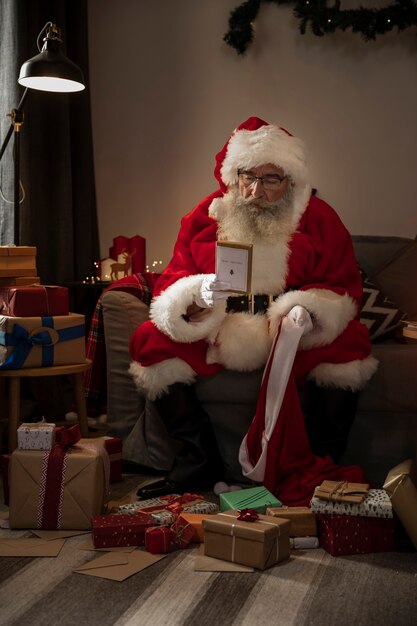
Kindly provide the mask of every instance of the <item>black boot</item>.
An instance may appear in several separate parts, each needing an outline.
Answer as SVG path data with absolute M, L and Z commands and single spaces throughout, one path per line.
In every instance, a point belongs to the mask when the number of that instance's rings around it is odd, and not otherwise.
M 336 463 L 341 458 L 346 448 L 351 427 L 356 413 L 358 398 L 358 393 L 339 388 L 317 387 L 314 382 L 308 382 L 299 390 L 301 403 L 305 418 L 305 425 L 311 448 L 314 454 L 322 457 L 329 454 Z
M 182 442 L 182 447 L 177 455 L 172 469 L 164 480 L 149 485 L 139 490 L 138 495 L 143 498 L 150 498 L 171 493 L 183 493 L 188 491 L 210 489 L 223 475 L 223 463 L 219 453 L 215 436 L 208 416 L 198 401 L 193 386 L 177 383 L 169 387 L 169 393 L 156 400 L 155 405 L 159 414 L 172 438 Z

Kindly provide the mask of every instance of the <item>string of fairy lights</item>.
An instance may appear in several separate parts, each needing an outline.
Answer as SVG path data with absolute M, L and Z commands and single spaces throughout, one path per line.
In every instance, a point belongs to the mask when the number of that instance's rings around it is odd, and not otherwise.
M 328 6 L 327 0 L 246 0 L 232 11 L 229 18 L 229 29 L 224 37 L 224 41 L 236 50 L 238 54 L 243 55 L 252 42 L 254 37 L 253 25 L 262 4 L 273 3 L 280 5 L 294 5 L 293 12 L 295 16 L 299 21 L 299 31 L 304 35 L 310 27 L 312 33 L 317 36 L 323 36 L 338 30 L 345 31 L 350 30 L 356 34 L 360 34 L 365 41 L 375 40 L 379 36 L 394 30 L 400 32 L 408 28 L 417 26 L 417 2 L 413 0 L 395 0 L 382 8 L 365 8 L 361 6 L 356 9 L 341 9 L 341 0 L 336 0 L 332 6 Z

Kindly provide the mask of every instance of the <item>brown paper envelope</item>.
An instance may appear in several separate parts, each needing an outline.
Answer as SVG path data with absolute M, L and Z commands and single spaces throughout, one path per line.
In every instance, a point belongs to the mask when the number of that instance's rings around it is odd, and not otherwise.
M 199 549 L 199 552 L 195 560 L 194 569 L 196 571 L 230 572 L 254 572 L 254 568 L 247 566 L 207 556 L 204 553 L 204 545 L 202 544 Z
M 136 550 L 131 553 L 118 553 L 110 552 L 101 556 L 78 568 L 74 572 L 118 581 L 122 581 L 151 565 L 152 565 L 167 555 L 153 555 L 145 551 Z
M 138 548 L 135 546 L 126 546 L 103 548 L 95 548 L 92 540 L 90 539 L 80 545 L 79 549 L 90 551 L 115 552 L 126 552 L 131 553 Z
M 87 534 L 91 531 L 85 530 L 86 531 L 68 530 L 32 530 L 31 532 L 38 537 L 44 540 L 51 541 L 51 540 L 67 538 L 74 536 L 82 535 Z
M 65 539 L 56 539 L 52 541 L 47 541 L 40 539 L 23 538 L 21 539 L 0 539 L 0 556 L 27 557 L 57 557 L 65 542 Z

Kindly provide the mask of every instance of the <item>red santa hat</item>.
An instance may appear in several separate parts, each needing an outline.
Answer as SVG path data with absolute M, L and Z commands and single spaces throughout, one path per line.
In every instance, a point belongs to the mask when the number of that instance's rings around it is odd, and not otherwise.
M 289 175 L 297 188 L 305 188 L 308 184 L 308 173 L 304 146 L 301 140 L 293 136 L 283 128 L 268 123 L 257 117 L 251 117 L 235 129 L 223 148 L 216 156 L 216 167 L 214 173 L 224 193 L 228 187 L 238 183 L 238 170 L 252 168 L 270 163 L 283 169 L 285 173 Z

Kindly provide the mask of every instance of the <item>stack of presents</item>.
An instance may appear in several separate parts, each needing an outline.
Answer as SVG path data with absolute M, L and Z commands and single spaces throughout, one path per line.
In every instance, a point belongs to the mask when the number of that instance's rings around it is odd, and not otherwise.
M 85 363 L 85 316 L 69 312 L 69 300 L 67 287 L 41 285 L 36 266 L 36 248 L 29 246 L 0 246 L 0 370 L 75 364 Z
M 114 438 L 80 439 L 78 425 L 67 428 L 41 422 L 21 425 L 18 432 L 18 449 L 8 456 L 9 466 L 3 470 L 9 492 L 9 523 L 11 529 L 31 529 L 35 532 L 65 530 L 88 533 L 92 550 L 113 552 L 116 561 L 129 563 L 136 558 L 162 558 L 171 552 L 201 544 L 200 555 L 218 564 L 212 571 L 251 571 L 255 568 L 263 570 L 297 555 L 302 551 L 320 547 L 335 556 L 391 551 L 399 549 L 396 539 L 396 523 L 406 530 L 413 544 L 417 547 L 417 492 L 414 461 L 406 461 L 389 472 L 383 489 L 371 489 L 365 484 L 325 481 L 317 487 L 308 507 L 286 507 L 263 486 L 248 487 L 221 493 L 214 503 L 198 493 L 174 494 L 149 500 L 141 500 L 131 493 L 122 500 L 110 500 L 109 484 L 122 480 L 122 441 Z M 101 556 L 76 570 L 93 575 L 103 575 L 104 570 L 97 566 L 100 574 L 94 574 L 96 561 L 108 564 L 110 556 Z M 144 567 L 129 569 L 126 577 Z M 148 560 L 145 567 L 156 561 Z

